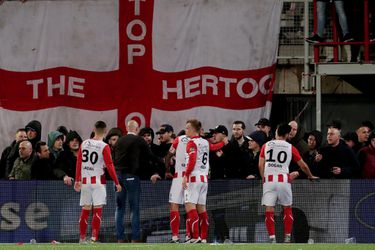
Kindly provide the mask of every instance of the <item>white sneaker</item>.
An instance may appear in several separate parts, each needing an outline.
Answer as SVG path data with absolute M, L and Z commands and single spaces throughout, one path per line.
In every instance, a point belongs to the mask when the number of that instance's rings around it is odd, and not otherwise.
M 193 238 L 186 242 L 184 243 L 190 244 L 194 244 L 202 242 L 201 241 L 201 240 L 199 237 L 196 239 Z
M 79 244 L 83 245 L 84 244 L 88 244 L 87 240 L 85 239 L 79 239 Z
M 201 242 L 202 243 L 207 243 L 207 240 L 206 239 L 202 239 Z

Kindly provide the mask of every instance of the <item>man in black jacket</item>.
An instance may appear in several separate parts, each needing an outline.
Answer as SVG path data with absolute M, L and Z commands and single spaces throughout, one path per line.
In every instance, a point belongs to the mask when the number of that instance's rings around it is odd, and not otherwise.
M 139 207 L 141 187 L 140 184 L 140 164 L 141 158 L 147 157 L 154 161 L 158 161 L 159 159 L 151 153 L 150 149 L 145 140 L 140 136 L 138 136 L 139 130 L 139 126 L 137 122 L 131 119 L 127 124 L 127 135 L 119 138 L 115 146 L 114 159 L 114 164 L 120 184 L 123 188 L 121 192 L 116 193 L 116 204 L 117 204 L 115 217 L 116 219 L 116 233 L 118 242 L 121 243 L 125 242 L 124 225 L 125 206 L 127 198 L 129 202 L 131 217 L 132 237 L 131 241 L 135 243 L 141 242 L 140 227 L 140 214 Z M 151 180 L 154 184 L 161 177 L 157 174 L 151 175 Z
M 328 146 L 321 148 L 320 153 L 315 158 L 318 163 L 318 176 L 321 178 L 332 178 L 347 179 L 354 178 L 354 175 L 359 168 L 359 164 L 354 153 L 346 144 L 344 140 L 340 139 L 341 123 L 338 127 L 336 123 L 328 125 L 327 140 Z

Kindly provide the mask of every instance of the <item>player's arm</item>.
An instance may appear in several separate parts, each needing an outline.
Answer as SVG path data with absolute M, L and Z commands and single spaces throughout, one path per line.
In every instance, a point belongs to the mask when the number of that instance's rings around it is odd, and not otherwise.
M 115 171 L 115 168 L 112 160 L 111 153 L 109 145 L 106 145 L 103 149 L 103 158 L 107 169 L 110 176 L 115 183 L 117 192 L 121 192 L 122 188 L 120 184 L 119 183 L 117 175 Z
M 177 136 L 173 142 L 165 158 L 165 165 L 166 171 L 165 175 L 166 179 L 170 179 L 173 178 L 170 171 L 170 163 L 173 156 L 175 155 L 177 147 L 179 142 L 179 138 Z
M 319 177 L 313 176 L 309 168 L 306 163 L 305 163 L 300 155 L 298 150 L 293 146 L 292 147 L 292 160 L 297 163 L 297 164 L 301 169 L 308 177 L 311 180 L 315 179 L 319 179 Z
M 81 180 L 82 162 L 82 148 L 80 147 L 77 155 L 76 168 L 76 179 L 74 185 L 74 187 L 75 191 L 79 192 L 81 188 Z
M 264 152 L 265 148 L 265 145 L 263 145 L 261 149 L 261 151 L 259 157 L 259 166 L 258 164 L 260 175 L 261 175 L 261 179 L 265 178 L 264 177 L 265 161 L 265 156 Z
M 187 143 L 186 152 L 187 152 L 189 157 L 188 158 L 187 166 L 184 178 L 183 177 L 183 182 L 182 184 L 185 189 L 187 188 L 187 180 L 194 169 L 195 163 L 196 165 L 197 155 L 197 145 L 193 142 L 195 141 L 190 141 Z

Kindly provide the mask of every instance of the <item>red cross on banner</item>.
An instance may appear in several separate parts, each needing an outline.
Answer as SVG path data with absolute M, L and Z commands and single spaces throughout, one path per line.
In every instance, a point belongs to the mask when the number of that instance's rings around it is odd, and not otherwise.
M 29 121 L 34 119 L 41 120 L 44 135 L 59 125 L 65 125 L 82 133 L 86 138 L 95 120 L 103 119 L 110 125 L 124 128 L 127 120 L 135 118 L 144 126 L 158 127 L 161 123 L 169 123 L 181 130 L 186 120 L 193 117 L 200 119 L 206 129 L 213 127 L 219 123 L 228 125 L 235 120 L 242 120 L 253 125 L 258 118 L 269 116 L 275 70 L 281 5 L 278 0 L 256 1 L 237 0 L 231 1 L 203 1 L 186 0 L 182 1 L 162 0 L 158 1 L 146 0 L 98 0 L 94 1 L 56 1 L 48 4 L 44 1 L 30 1 L 22 5 L 17 2 L 5 2 L 0 8 L 0 19 L 6 19 L 5 26 L 0 28 L 1 45 L 0 51 L 3 56 L 0 60 L 0 115 L 4 134 L 14 133 L 14 128 L 22 127 Z

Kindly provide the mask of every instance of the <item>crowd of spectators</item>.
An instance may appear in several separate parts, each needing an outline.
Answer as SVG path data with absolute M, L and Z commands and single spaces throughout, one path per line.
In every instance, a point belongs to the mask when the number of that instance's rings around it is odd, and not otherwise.
M 297 148 L 305 161 L 309 166 L 314 175 L 324 178 L 375 178 L 375 133 L 373 124 L 369 121 L 362 122 L 355 131 L 349 131 L 342 136 L 342 127 L 340 121 L 333 121 L 327 125 L 327 137 L 325 141 L 322 132 L 314 130 L 307 133 L 298 121 L 290 121 L 291 130 L 289 138 L 289 142 Z M 63 180 L 66 185 L 72 185 L 75 176 L 76 156 L 82 140 L 79 134 L 62 126 L 48 133 L 47 142 L 41 141 L 41 133 L 42 127 L 40 121 L 32 120 L 26 126 L 15 131 L 15 140 L 2 151 L 0 165 L 0 178 L 12 180 L 27 180 L 31 179 L 44 180 Z M 273 138 L 270 120 L 262 118 L 255 124 L 250 124 L 255 126 L 256 130 L 249 135 L 245 134 L 246 124 L 241 121 L 234 121 L 231 128 L 231 137 L 228 144 L 218 151 L 210 153 L 210 160 L 211 168 L 210 179 L 260 179 L 258 165 L 259 153 L 262 145 Z M 149 127 L 142 128 L 139 133 L 145 140 L 155 156 L 164 159 L 176 135 L 172 126 L 168 124 L 163 124 L 156 133 Z M 148 180 L 156 168 L 163 177 L 169 178 L 173 177 L 173 169 L 165 169 L 164 164 L 158 163 L 145 157 L 140 164 L 139 176 L 141 180 Z M 223 125 L 220 125 L 201 134 L 207 139 L 214 143 L 230 135 L 228 128 Z M 117 140 L 125 134 L 118 128 L 111 128 L 104 140 L 110 145 L 113 153 Z M 290 171 L 302 178 L 306 178 L 298 166 L 291 164 Z M 151 167 L 150 164 L 159 164 Z M 173 167 L 173 157 L 171 161 Z

